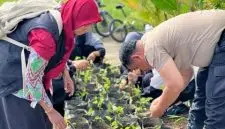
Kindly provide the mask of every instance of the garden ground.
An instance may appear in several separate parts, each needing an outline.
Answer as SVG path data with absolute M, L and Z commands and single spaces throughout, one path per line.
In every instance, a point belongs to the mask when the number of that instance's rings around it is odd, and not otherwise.
M 121 43 L 118 43 L 114 41 L 114 40 L 109 37 L 110 38 L 103 38 L 102 40 L 106 50 L 106 61 L 109 63 L 113 65 L 120 65 L 119 56 L 119 50 Z M 187 117 L 188 115 L 186 114 L 182 116 L 172 116 L 163 118 L 163 122 L 164 121 L 166 126 L 170 128 L 168 129 L 185 129 L 186 127 L 187 121 Z
M 113 40 L 114 39 L 108 38 L 103 38 L 103 43 L 105 47 L 106 51 L 106 61 L 110 63 L 111 64 L 116 65 L 120 65 L 119 56 L 119 50 L 121 43 L 118 43 Z

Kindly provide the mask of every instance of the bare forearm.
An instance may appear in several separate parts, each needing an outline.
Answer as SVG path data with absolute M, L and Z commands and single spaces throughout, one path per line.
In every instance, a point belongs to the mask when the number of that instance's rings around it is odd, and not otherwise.
M 62 72 L 64 78 L 65 75 L 66 76 L 70 76 L 69 73 L 68 69 L 65 67 L 63 73 Z
M 42 99 L 40 102 L 39 100 L 39 103 L 46 113 L 50 112 L 53 108 L 53 106 L 46 104 L 46 101 L 45 103 Z
M 191 66 L 189 69 L 182 71 L 181 70 L 181 74 L 183 78 L 185 86 L 187 86 L 189 83 L 192 77 L 194 72 L 193 73 L 193 69 Z
M 169 107 L 172 103 L 176 101 L 176 100 L 180 94 L 185 88 L 188 84 L 189 83 L 193 73 L 193 71 L 186 71 L 183 75 L 181 72 L 182 76 L 182 80 L 179 81 L 183 82 L 176 85 L 176 83 L 170 84 L 165 84 L 165 87 L 161 96 L 160 97 L 160 105 L 162 105 L 165 109 Z
M 162 94 L 159 98 L 160 99 L 159 104 L 159 105 L 163 107 L 163 109 L 167 109 L 171 104 L 175 102 L 179 95 L 182 90 L 174 90 L 170 88 L 166 87 L 165 87 Z
M 95 51 L 93 52 L 96 57 L 99 57 L 100 56 L 100 52 L 99 51 Z
M 189 78 L 191 74 L 190 70 L 186 70 L 181 73 L 182 72 L 178 70 L 174 61 L 173 61 L 171 57 L 167 62 L 160 70 L 160 74 L 161 76 L 164 80 L 165 87 L 161 96 L 152 102 L 151 108 L 150 109 L 153 117 L 158 117 L 162 116 L 164 112 L 178 97 L 181 92 L 186 86 L 187 82 L 189 82 L 190 79 Z
M 187 76 L 182 76 L 182 78 L 180 78 L 179 83 L 165 83 L 165 89 L 164 87 L 162 95 L 160 97 L 160 105 L 162 105 L 165 109 L 169 107 L 172 103 L 174 103 L 180 94 L 185 88 L 189 82 L 190 78 L 191 78 L 189 73 L 187 74 L 185 75 Z

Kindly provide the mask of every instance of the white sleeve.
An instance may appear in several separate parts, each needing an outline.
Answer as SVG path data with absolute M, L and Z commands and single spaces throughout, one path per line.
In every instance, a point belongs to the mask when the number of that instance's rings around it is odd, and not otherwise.
M 151 79 L 150 86 L 154 87 L 153 88 L 159 89 L 162 88 L 160 87 L 164 85 L 162 84 L 164 83 L 162 77 L 161 79 L 160 74 L 155 70 L 157 69 L 153 69 L 153 77 Z

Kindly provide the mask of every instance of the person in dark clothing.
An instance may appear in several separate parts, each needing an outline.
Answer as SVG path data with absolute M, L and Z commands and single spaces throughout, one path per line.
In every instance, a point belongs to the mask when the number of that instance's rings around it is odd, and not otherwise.
M 90 61 L 91 61 L 95 64 L 93 65 L 97 65 L 97 66 L 102 64 L 105 54 L 105 49 L 101 41 L 97 36 L 90 32 L 87 33 L 83 35 L 81 35 L 76 38 L 76 48 L 73 50 L 71 55 L 70 58 L 74 70 L 78 69 L 79 70 L 85 70 L 89 65 Z M 79 60 L 75 59 L 78 58 L 79 58 Z
M 72 53 L 70 57 L 71 60 L 75 60 L 77 56 L 78 57 L 82 57 L 80 58 L 86 57 L 88 61 L 89 60 L 93 60 L 94 63 L 101 63 L 103 61 L 105 54 L 105 49 L 102 42 L 101 41 L 98 37 L 91 32 L 88 32 L 82 35 L 78 36 L 77 35 L 76 42 L 76 47 L 72 52 Z
M 105 49 L 102 43 L 99 38 L 92 33 L 90 32 L 88 32 L 84 34 L 76 37 L 75 46 L 76 46 L 72 52 L 70 56 L 70 61 L 68 61 L 68 67 L 71 78 L 72 78 L 77 69 L 78 71 L 85 70 L 89 65 L 89 61 L 92 60 L 94 64 L 101 64 L 104 58 L 105 54 Z M 62 90 L 64 87 L 63 78 L 58 78 L 60 79 L 54 79 L 53 84 L 54 88 L 53 101 L 54 108 L 62 115 L 64 115 L 64 101 L 70 99 L 66 93 Z M 77 57 L 82 57 L 80 58 L 86 57 L 87 59 L 76 60 Z
M 149 97 L 153 98 L 153 100 L 160 96 L 162 93 L 163 85 L 163 81 L 159 74 L 156 70 L 145 72 L 141 72 L 140 70 L 136 70 L 131 72 L 128 72 L 126 68 L 125 70 L 121 70 L 122 74 L 121 79 L 121 86 L 124 85 L 131 84 L 135 84 L 135 86 L 140 88 L 142 92 L 142 96 L 145 97 Z M 186 88 L 180 95 L 175 103 L 179 101 L 186 102 L 184 101 L 192 100 L 194 96 L 195 85 L 195 81 L 193 78 Z M 121 69 L 123 69 L 126 67 L 121 66 Z

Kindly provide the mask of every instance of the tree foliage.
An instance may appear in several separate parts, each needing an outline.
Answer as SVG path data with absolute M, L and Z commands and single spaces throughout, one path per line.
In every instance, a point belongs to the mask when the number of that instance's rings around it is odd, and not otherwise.
M 131 13 L 132 18 L 139 20 L 143 22 L 151 24 L 154 26 L 155 26 L 168 19 L 177 15 L 188 12 L 193 11 L 205 9 L 224 9 L 225 7 L 225 1 L 223 0 L 122 0 L 124 4 L 134 10 L 135 11 Z

